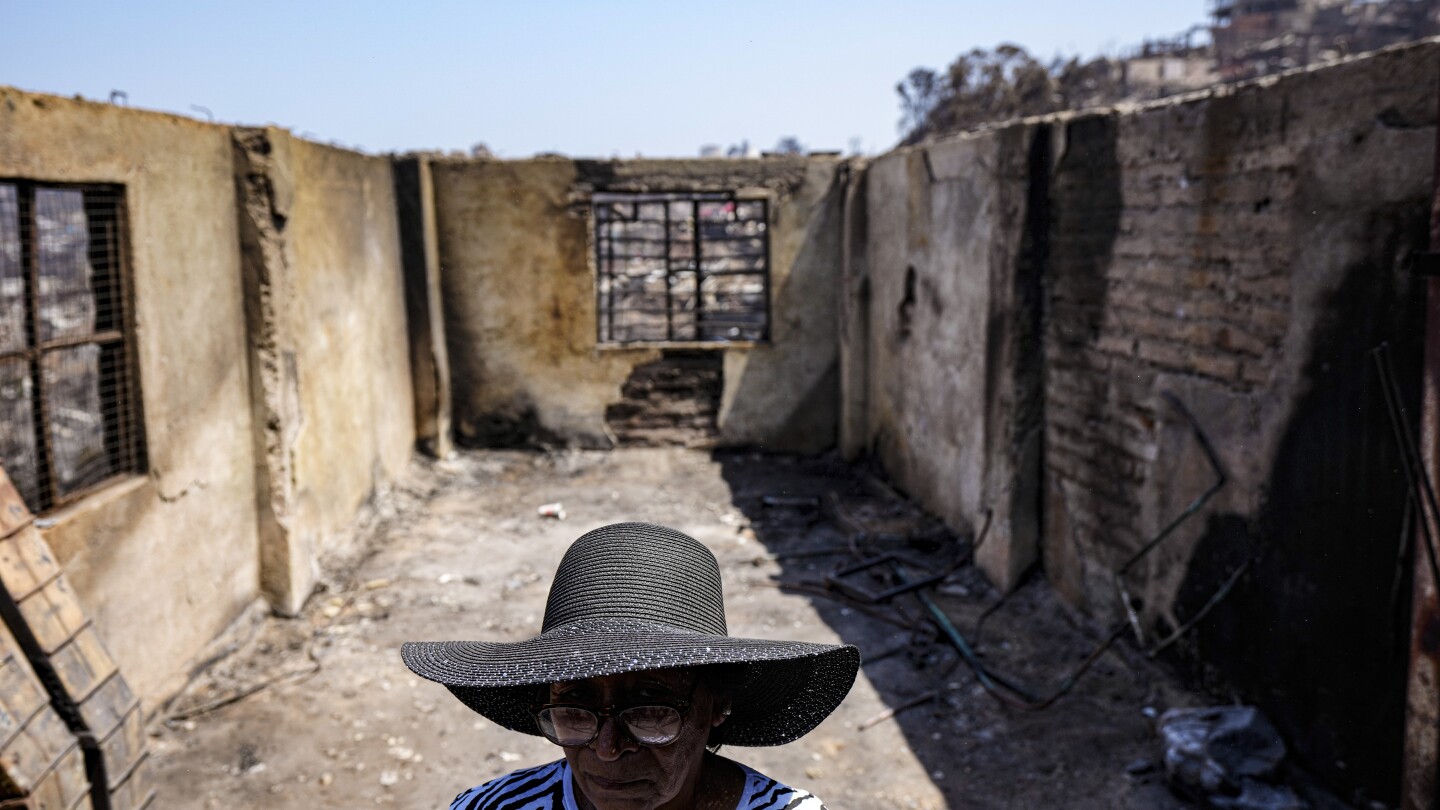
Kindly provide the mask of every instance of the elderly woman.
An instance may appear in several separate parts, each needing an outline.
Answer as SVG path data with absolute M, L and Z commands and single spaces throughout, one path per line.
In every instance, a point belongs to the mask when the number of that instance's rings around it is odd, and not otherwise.
M 708 548 L 681 532 L 650 524 L 628 523 L 603 527 L 576 539 L 564 556 L 552 582 L 540 636 L 514 643 L 426 642 L 404 644 L 402 654 L 407 666 L 419 676 L 442 684 L 470 708 L 507 729 L 545 737 L 563 749 L 564 759 L 504 775 L 458 795 L 450 810 L 499 809 L 631 810 L 823 808 L 814 795 L 782 784 L 715 752 L 719 745 L 763 746 L 784 744 L 806 734 L 836 708 L 852 686 L 860 661 L 855 647 L 728 637 L 718 567 Z

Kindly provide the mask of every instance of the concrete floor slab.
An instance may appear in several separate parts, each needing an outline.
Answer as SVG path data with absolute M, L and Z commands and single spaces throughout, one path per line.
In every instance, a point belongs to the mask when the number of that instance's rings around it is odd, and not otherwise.
M 586 530 L 621 520 L 648 520 L 678 527 L 709 545 L 721 562 L 731 634 L 854 644 L 870 659 L 845 704 L 813 733 L 790 745 L 767 749 L 725 748 L 721 753 L 818 794 L 833 808 L 1182 807 L 1153 776 L 1127 776 L 1127 765 L 1160 755 L 1143 708 L 1162 709 L 1189 699 L 1146 662 L 1122 649 L 1106 654 L 1073 692 L 1047 711 L 1030 713 L 999 706 L 944 645 L 912 644 L 913 632 L 894 623 L 919 611 L 902 603 L 888 621 L 820 596 L 783 591 L 774 583 L 816 581 L 843 555 L 804 555 L 845 546 L 848 537 L 809 506 L 765 506 L 764 496 L 836 498 L 874 511 L 873 490 L 855 471 L 831 459 L 802 459 L 670 449 L 640 449 L 613 452 L 472 452 L 447 462 L 418 461 L 403 486 L 382 501 L 367 557 L 339 571 L 296 619 L 265 618 L 234 631 L 231 650 L 155 718 L 152 728 L 157 781 L 169 808 L 444 808 L 459 791 L 510 770 L 556 758 L 560 752 L 544 740 L 501 730 L 464 708 L 442 688 L 410 675 L 397 654 L 402 641 L 452 639 L 518 640 L 538 632 L 551 573 L 568 543 Z M 1073 668 L 1095 642 L 1089 628 L 1075 622 L 1039 583 L 1021 589 L 988 623 L 983 649 L 990 662 L 1043 691 Z M 972 567 L 952 574 L 939 599 L 966 628 L 996 596 Z M 876 716 L 936 688 L 941 696 L 878 722 Z M 537 506 L 563 503 L 566 520 L 541 518 Z M 948 542 L 932 552 L 940 560 L 958 547 Z

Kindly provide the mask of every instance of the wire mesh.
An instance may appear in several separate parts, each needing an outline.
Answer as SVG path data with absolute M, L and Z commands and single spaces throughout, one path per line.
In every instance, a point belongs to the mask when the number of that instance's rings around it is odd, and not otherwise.
M 596 239 L 598 338 L 602 343 L 755 341 L 769 339 L 769 257 L 768 200 L 741 200 L 727 194 L 678 192 L 659 194 L 601 193 L 591 200 Z
M 41 184 L 23 180 L 0 180 L 0 461 L 31 508 L 41 513 L 63 505 L 118 475 L 144 471 L 145 463 L 126 291 L 123 190 L 118 186 Z

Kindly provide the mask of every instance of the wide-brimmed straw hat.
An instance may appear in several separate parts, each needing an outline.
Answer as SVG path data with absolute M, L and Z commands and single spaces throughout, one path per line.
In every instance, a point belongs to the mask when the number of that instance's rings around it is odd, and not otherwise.
M 444 685 L 470 708 L 503 727 L 539 736 L 533 712 L 539 685 L 635 671 L 743 663 L 745 676 L 733 698 L 732 711 L 724 725 L 724 743 L 745 746 L 779 745 L 808 733 L 836 708 L 852 686 L 861 660 L 855 646 L 740 638 L 727 635 L 719 569 L 715 557 L 703 544 L 674 529 L 643 523 L 624 523 L 602 527 L 580 537 L 568 548 L 557 570 L 548 597 L 541 634 L 530 639 L 511 643 L 467 641 L 405 643 L 402 648 L 403 661 L 417 675 Z

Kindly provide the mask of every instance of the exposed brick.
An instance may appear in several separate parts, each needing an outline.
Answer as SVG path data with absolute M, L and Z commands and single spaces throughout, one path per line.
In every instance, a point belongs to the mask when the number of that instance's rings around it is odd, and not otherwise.
M 1282 335 L 1288 330 L 1290 323 L 1290 310 L 1272 307 L 1257 303 L 1249 307 L 1248 320 L 1262 333 L 1273 335 Z
M 1066 499 L 1069 519 L 1075 523 L 1085 527 L 1098 536 L 1104 535 L 1126 545 L 1132 544 L 1141 534 L 1139 510 L 1134 505 L 1113 503 L 1082 482 L 1067 478 L 1069 488 Z
M 1138 509 L 1138 495 L 1135 491 L 1134 480 L 1128 476 L 1115 475 L 1114 471 L 1098 469 L 1086 461 L 1093 461 L 1093 457 L 1068 456 L 1062 452 L 1056 460 L 1055 469 L 1077 483 L 1084 486 L 1087 492 L 1105 502 L 1124 509 Z
M 1135 349 L 1135 341 L 1131 338 L 1113 334 L 1102 334 L 1096 342 L 1094 347 L 1100 352 L 1125 356 L 1133 355 Z
M 1271 381 L 1272 373 L 1271 364 L 1259 360 L 1243 363 L 1239 375 L 1245 382 L 1255 385 L 1265 385 Z
M 1139 340 L 1136 355 L 1146 362 L 1177 370 L 1185 370 L 1188 365 L 1188 354 L 1184 348 L 1170 343 L 1154 340 Z
M 1214 330 L 1212 345 L 1225 351 L 1236 352 L 1254 357 L 1262 357 L 1269 353 L 1271 345 L 1265 341 L 1250 334 L 1238 327 L 1232 325 L 1220 327 Z
M 1241 367 L 1240 361 L 1235 358 L 1221 355 L 1197 354 L 1192 357 L 1192 367 L 1198 374 L 1226 381 L 1234 380 L 1238 375 Z
M 1288 298 L 1290 291 L 1290 280 L 1288 276 L 1277 276 L 1255 279 L 1241 279 L 1236 281 L 1235 288 L 1240 294 L 1254 298 L 1263 299 L 1283 299 Z

